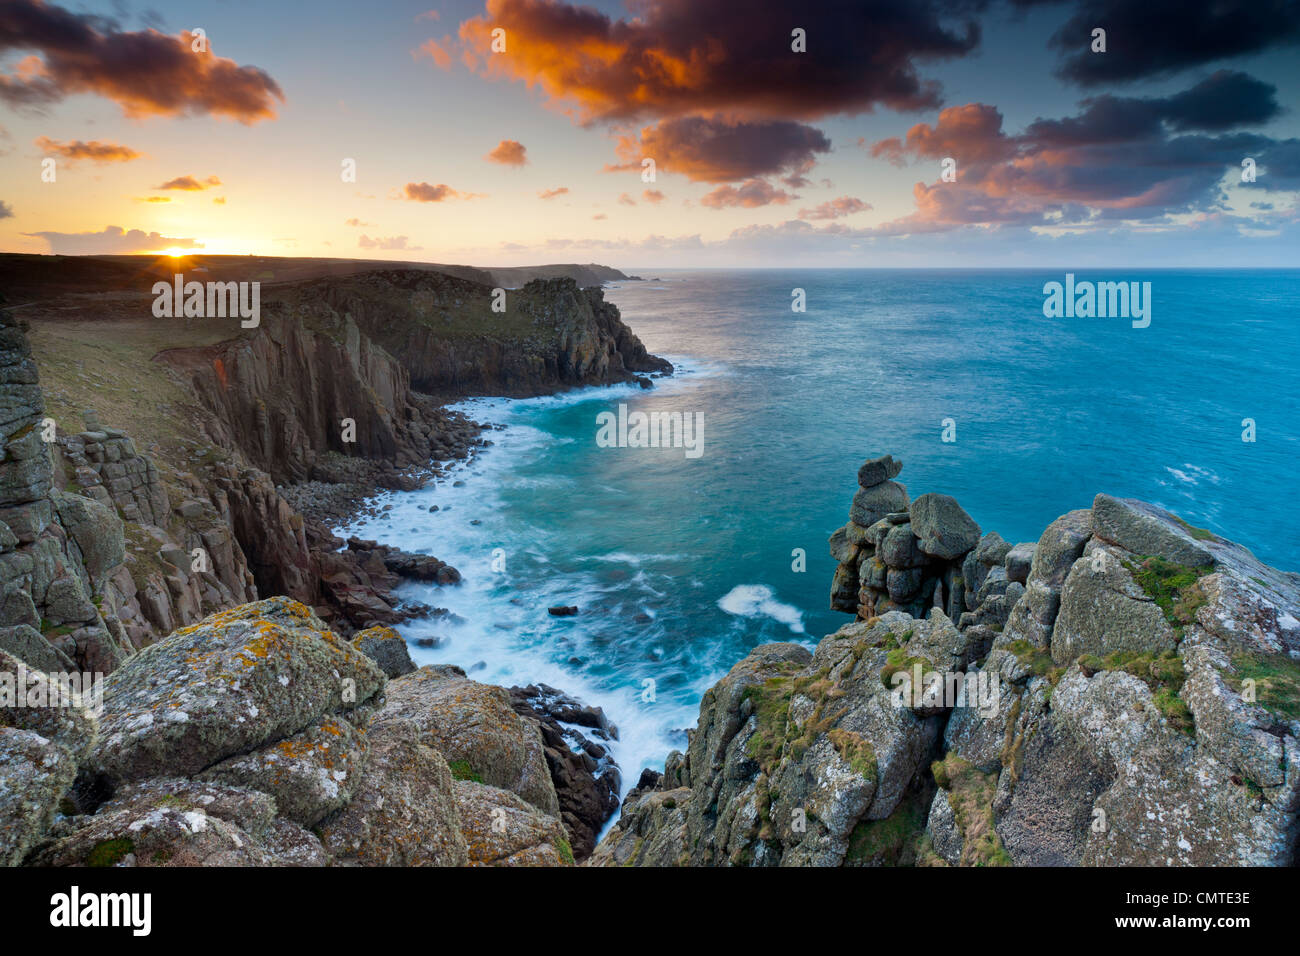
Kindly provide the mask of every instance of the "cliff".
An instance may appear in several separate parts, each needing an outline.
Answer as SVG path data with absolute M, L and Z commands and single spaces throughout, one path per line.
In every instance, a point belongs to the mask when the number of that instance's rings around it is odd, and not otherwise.
M 621 818 L 588 862 L 593 865 L 1294 865 L 1300 793 L 1300 576 L 1263 565 L 1247 550 L 1149 504 L 1099 494 L 1090 508 L 1062 515 L 1034 542 L 1012 545 L 980 528 L 952 497 L 927 493 L 912 502 L 896 478 L 902 465 L 889 457 L 864 463 L 848 523 L 829 540 L 838 565 L 831 603 L 856 619 L 809 650 L 795 643 L 758 646 L 704 696 L 687 751 L 670 754 L 662 777 L 649 772 L 623 805 Z

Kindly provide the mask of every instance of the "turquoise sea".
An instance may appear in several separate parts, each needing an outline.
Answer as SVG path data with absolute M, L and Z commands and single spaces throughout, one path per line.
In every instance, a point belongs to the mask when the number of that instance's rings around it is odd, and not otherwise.
M 845 520 L 863 458 L 891 452 L 905 463 L 900 479 L 914 497 L 929 490 L 953 494 L 982 526 L 1013 542 L 1033 540 L 1060 513 L 1087 506 L 1098 491 L 1150 500 L 1241 543 L 1283 570 L 1300 570 L 1300 516 L 1295 495 L 1300 454 L 1300 271 L 1078 271 L 1076 281 L 1150 281 L 1151 323 L 1140 330 L 1125 319 L 1043 317 L 1044 283 L 1064 280 L 1065 271 L 679 271 L 642 273 L 649 281 L 613 283 L 606 293 L 650 350 L 674 361 L 680 372 L 651 391 L 623 387 L 584 390 L 533 400 L 474 399 L 462 406 L 479 420 L 503 424 L 489 449 L 436 487 L 381 496 L 391 510 L 345 529 L 451 562 L 465 577 L 457 589 L 407 585 L 409 597 L 453 610 L 456 623 L 413 623 L 407 638 L 437 637 L 437 648 L 411 648 L 418 663 L 456 663 L 480 680 L 504 685 L 543 681 L 603 707 L 622 731 L 615 752 L 629 789 L 643 766 L 657 766 L 695 722 L 702 692 L 759 642 L 795 640 L 812 644 L 850 619 L 827 609 L 833 566 L 825 540 Z M 623 404 L 632 412 L 675 411 L 703 416 L 703 453 L 689 459 L 681 448 L 599 448 L 597 416 Z M 550 617 L 546 607 L 578 605 L 575 617 Z M 807 311 L 790 310 L 795 288 L 805 290 Z M 1244 419 L 1253 419 L 1256 441 L 1243 442 Z

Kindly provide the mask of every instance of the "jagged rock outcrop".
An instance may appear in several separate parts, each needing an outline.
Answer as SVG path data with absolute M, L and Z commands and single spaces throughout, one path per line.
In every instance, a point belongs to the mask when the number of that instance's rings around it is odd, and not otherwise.
M 854 520 L 830 539 L 839 564 L 833 598 L 842 610 L 857 593 L 860 619 L 822 640 L 814 654 L 795 644 L 759 646 L 705 695 L 687 753 L 669 755 L 663 777 L 627 797 L 619 821 L 588 861 L 589 865 L 635 864 L 1204 865 L 1289 865 L 1296 862 L 1300 804 L 1300 575 L 1267 567 L 1243 548 L 1150 504 L 1100 494 L 1090 508 L 1067 513 L 1049 526 L 1036 543 L 1012 546 L 994 533 L 985 534 L 946 496 L 924 496 L 868 526 L 857 523 L 874 515 L 859 492 Z M 957 623 L 937 606 L 893 609 L 877 564 L 894 571 L 919 562 L 925 580 L 959 598 Z M 893 479 L 901 466 L 889 458 L 868 461 L 862 472 L 867 492 Z M 902 493 L 891 489 L 878 507 L 893 507 Z
M 426 668 L 389 681 L 374 660 L 333 633 L 301 603 L 278 596 L 214 615 L 135 654 L 105 681 L 100 718 L 90 713 L 91 701 L 73 695 L 60 706 L 33 706 L 43 677 L 33 676 L 30 694 L 14 707 L 12 685 L 24 671 L 23 663 L 0 653 L 0 693 L 9 681 L 9 700 L 0 697 L 0 847 L 7 864 L 176 866 L 203 865 L 572 865 L 572 839 L 559 814 L 536 722 L 516 715 L 504 689 L 473 683 L 451 669 Z

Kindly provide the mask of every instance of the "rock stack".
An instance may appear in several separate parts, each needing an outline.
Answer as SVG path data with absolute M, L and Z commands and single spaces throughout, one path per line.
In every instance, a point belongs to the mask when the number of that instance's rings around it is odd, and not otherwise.
M 968 605 L 963 563 L 981 541 L 979 526 L 951 496 L 930 493 L 910 503 L 906 487 L 893 479 L 901 472 L 902 463 L 888 455 L 867 460 L 858 471 L 859 490 L 854 495 L 848 523 L 829 538 L 830 551 L 839 563 L 832 586 L 831 607 L 866 620 L 898 609 L 922 618 L 930 606 L 938 606 L 955 622 Z

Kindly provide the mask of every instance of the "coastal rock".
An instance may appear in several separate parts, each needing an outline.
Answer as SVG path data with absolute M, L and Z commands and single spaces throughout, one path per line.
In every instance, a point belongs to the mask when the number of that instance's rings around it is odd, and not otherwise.
M 457 780 L 453 787 L 471 866 L 550 866 L 573 865 L 575 861 L 564 826 L 553 817 L 542 813 L 513 793 L 495 787 L 466 780 Z
M 1018 543 L 1007 552 L 1004 562 L 1008 580 L 1026 585 L 1031 568 L 1036 546 L 1034 542 Z
M 322 844 L 339 864 L 364 866 L 464 866 L 469 860 L 459 810 L 453 793 L 451 772 L 441 754 L 422 743 L 427 735 L 412 721 L 392 717 L 369 730 L 367 767 L 359 788 L 346 807 L 317 826 Z
M 324 714 L 349 709 L 383 690 L 384 673 L 367 657 L 331 633 L 305 606 L 285 598 L 272 598 L 219 613 L 140 652 L 107 679 L 100 737 L 91 758 L 96 771 L 116 781 L 171 774 L 192 775 L 224 758 L 301 731 Z
M 96 721 L 76 697 L 65 697 L 44 675 L 27 667 L 23 661 L 0 651 L 0 678 L 13 697 L 0 705 L 0 865 L 17 866 L 49 828 L 54 819 L 59 802 L 75 778 L 79 764 L 92 747 L 97 731 Z
M 389 683 L 385 703 L 375 719 L 377 725 L 393 719 L 411 720 L 420 729 L 421 741 L 441 754 L 461 778 L 474 779 L 515 793 L 550 816 L 560 817 L 559 803 L 545 758 L 545 749 L 537 721 L 519 716 L 512 707 L 510 695 L 505 689 L 472 681 L 456 666 L 426 666 Z
M 886 514 L 908 509 L 909 500 L 905 487 L 897 482 L 885 481 L 870 488 L 861 488 L 855 493 L 849 515 L 850 521 L 862 527 L 867 528 L 884 518 Z
M 980 528 L 951 496 L 933 493 L 920 496 L 909 508 L 913 532 L 919 540 L 921 552 L 946 560 L 958 558 L 975 547 L 980 541 Z
M 896 477 L 902 471 L 902 464 L 890 455 L 866 460 L 857 473 L 858 483 L 861 488 L 868 489 L 881 484 Z
M 409 652 L 406 642 L 396 631 L 389 627 L 375 627 L 360 632 L 353 636 L 352 643 L 356 648 L 376 662 L 390 680 L 412 672 L 416 669 Z
M 1212 552 L 1193 536 L 1199 531 L 1162 509 L 1134 499 L 1121 499 L 1100 493 L 1094 500 L 1092 510 L 1092 529 L 1096 537 L 1134 554 L 1160 557 L 1178 564 L 1195 567 L 1210 565 L 1214 560 Z M 1209 532 L 1198 532 L 1203 538 L 1212 538 Z

